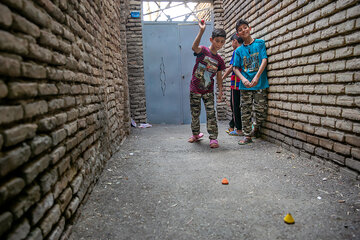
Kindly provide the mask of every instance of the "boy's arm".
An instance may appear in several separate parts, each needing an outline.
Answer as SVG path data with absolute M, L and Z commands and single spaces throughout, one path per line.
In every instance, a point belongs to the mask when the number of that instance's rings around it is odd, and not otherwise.
M 199 54 L 201 52 L 201 48 L 199 47 L 200 41 L 205 30 L 206 26 L 206 24 L 205 23 L 201 23 L 201 20 L 199 23 L 199 32 L 194 41 L 192 46 L 192 50 L 197 54 Z
M 222 75 L 222 80 L 226 79 L 226 77 L 233 71 L 233 67 L 231 64 L 226 70 L 223 76 Z
M 250 81 L 247 80 L 241 73 L 238 67 L 233 67 L 233 70 L 235 74 L 242 82 L 245 86 L 245 87 L 250 88 Z
M 223 89 L 223 84 L 222 71 L 218 71 L 217 74 L 216 79 L 217 77 L 217 85 L 219 90 L 218 99 L 220 103 L 222 101 Z
M 250 84 L 250 87 L 252 87 L 256 86 L 258 82 L 261 75 L 265 69 L 267 65 L 267 58 L 263 58 L 260 67 L 258 71 L 252 80 Z

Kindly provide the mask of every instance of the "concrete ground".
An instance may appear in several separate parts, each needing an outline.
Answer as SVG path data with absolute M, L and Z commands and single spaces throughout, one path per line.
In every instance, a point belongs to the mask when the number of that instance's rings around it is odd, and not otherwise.
M 230 136 L 225 133 L 226 123 L 219 123 L 219 149 L 210 149 L 205 125 L 200 126 L 205 135 L 203 140 L 198 143 L 186 143 L 191 133 L 189 125 L 156 125 L 151 128 L 141 129 L 132 129 L 132 133 L 109 162 L 86 204 L 80 209 L 82 213 L 73 229 L 71 239 L 97 239 L 274 239 L 360 239 L 360 188 L 359 181 L 351 180 L 326 167 L 321 163 L 299 157 L 273 144 L 260 139 L 249 145 L 241 146 L 237 144 L 239 137 Z M 284 223 L 283 218 L 287 213 L 291 213 L 295 220 L 295 224 L 289 225 Z M 225 176 L 229 181 L 229 185 L 222 185 L 221 181 Z

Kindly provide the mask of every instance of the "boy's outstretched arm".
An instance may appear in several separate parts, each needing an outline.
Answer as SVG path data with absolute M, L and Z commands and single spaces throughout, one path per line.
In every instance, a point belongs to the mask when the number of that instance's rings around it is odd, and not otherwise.
M 197 54 L 201 52 L 201 48 L 199 46 L 201 39 L 206 27 L 206 24 L 201 22 L 200 20 L 199 25 L 199 32 L 194 41 L 192 46 L 192 50 L 196 53 L 197 53 Z
M 265 59 L 262 59 L 262 61 L 258 71 L 252 80 L 250 84 L 250 87 L 252 87 L 256 86 L 258 82 L 261 75 L 265 69 L 267 65 L 267 58 L 263 58 Z
M 231 64 L 226 70 L 222 77 L 222 80 L 226 79 L 226 77 L 233 71 L 233 67 Z
M 220 103 L 222 101 L 223 89 L 223 84 L 222 71 L 218 71 L 216 76 L 217 80 L 217 85 L 219 90 L 218 99 Z
M 242 83 L 246 86 L 244 87 L 250 88 L 250 83 L 241 73 L 238 67 L 233 67 L 233 70 L 236 76 L 240 79 L 241 79 Z

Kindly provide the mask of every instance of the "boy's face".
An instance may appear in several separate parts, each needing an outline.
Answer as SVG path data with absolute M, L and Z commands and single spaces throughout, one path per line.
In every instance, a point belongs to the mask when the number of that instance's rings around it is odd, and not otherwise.
M 234 50 L 237 49 L 238 46 L 240 45 L 236 39 L 232 40 L 232 46 Z
M 250 36 L 250 32 L 251 28 L 247 25 L 245 24 L 243 24 L 239 26 L 237 30 L 238 33 L 240 37 L 244 39 L 245 38 L 249 37 Z
M 216 51 L 218 51 L 222 48 L 225 43 L 225 38 L 223 37 L 216 37 L 214 38 L 210 38 L 210 42 L 211 42 Z

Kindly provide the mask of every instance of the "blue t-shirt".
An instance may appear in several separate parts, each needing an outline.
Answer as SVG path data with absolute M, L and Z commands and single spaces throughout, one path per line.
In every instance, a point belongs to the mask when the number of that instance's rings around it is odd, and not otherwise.
M 243 44 L 235 50 L 235 53 L 233 66 L 240 68 L 241 74 L 247 79 L 251 82 L 253 78 L 259 70 L 262 60 L 267 58 L 265 43 L 265 41 L 260 39 L 256 39 L 249 45 L 245 45 Z M 240 90 L 257 90 L 264 89 L 269 87 L 267 76 L 267 72 L 266 67 L 260 77 L 257 85 L 251 88 L 246 88 L 242 81 L 240 84 Z

